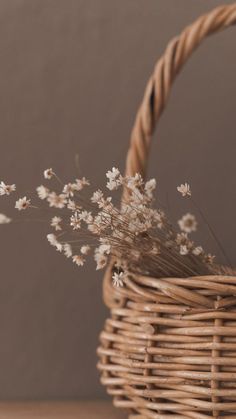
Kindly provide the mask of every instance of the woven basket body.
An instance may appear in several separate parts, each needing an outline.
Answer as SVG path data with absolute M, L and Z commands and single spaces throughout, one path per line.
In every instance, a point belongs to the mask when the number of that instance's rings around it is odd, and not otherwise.
M 100 340 L 98 368 L 101 372 L 101 381 L 107 388 L 108 393 L 113 396 L 115 406 L 128 409 L 130 418 L 140 419 L 145 418 L 159 419 L 166 418 L 194 418 L 198 419 L 217 418 L 236 418 L 236 276 L 212 276 L 185 278 L 155 278 L 135 276 L 127 280 L 124 288 L 113 289 L 111 278 L 113 269 L 110 264 L 104 279 L 104 301 L 111 311 L 111 318 L 106 321 Z M 167 101 L 172 83 L 180 70 L 191 54 L 204 38 L 209 35 L 236 23 L 236 4 L 218 8 L 200 18 L 169 43 L 164 54 L 158 62 L 147 86 L 142 104 L 139 109 L 132 133 L 130 146 L 127 158 L 126 173 L 132 175 L 139 172 L 145 176 L 151 136 Z

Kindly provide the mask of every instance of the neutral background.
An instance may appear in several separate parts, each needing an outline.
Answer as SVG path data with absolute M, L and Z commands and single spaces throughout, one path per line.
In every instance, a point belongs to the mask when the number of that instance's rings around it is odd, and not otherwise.
M 77 174 L 73 157 L 79 152 L 80 173 L 88 177 L 97 185 L 103 185 L 105 172 L 113 165 L 123 168 L 131 127 L 148 78 L 157 59 L 170 39 L 200 14 L 223 2 L 213 0 L 77 0 L 0 0 L 0 179 L 17 183 L 19 190 L 30 190 L 42 182 L 42 171 L 51 166 L 66 182 Z M 44 225 L 26 223 L 0 227 L 0 399 L 62 399 L 104 397 L 105 391 L 101 388 L 96 367 L 96 348 L 100 331 L 107 313 L 102 302 L 102 274 L 95 273 L 93 264 L 81 270 L 55 252 L 44 239 L 48 230 Z M 151 155 L 150 174 L 157 176 L 159 195 L 163 202 L 169 205 L 173 220 L 190 208 L 177 197 L 176 185 L 186 180 L 191 183 L 195 199 L 207 216 L 232 261 L 236 265 L 235 244 L 236 177 L 235 172 L 235 119 L 236 97 L 235 79 L 236 69 L 236 27 L 209 39 L 195 54 L 177 80 L 167 109 L 156 132 Z M 199 240 L 210 250 L 215 251 L 215 246 L 203 224 Z M 4 196 L 0 202 L 0 211 L 12 213 Z

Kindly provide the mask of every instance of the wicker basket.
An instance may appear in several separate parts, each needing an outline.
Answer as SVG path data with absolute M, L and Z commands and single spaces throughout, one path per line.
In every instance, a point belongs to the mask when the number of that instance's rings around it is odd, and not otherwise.
M 108 393 L 114 397 L 114 406 L 129 409 L 130 418 L 156 418 L 194 418 L 198 419 L 217 418 L 236 418 L 236 276 L 212 276 L 185 278 L 163 278 L 137 277 L 127 280 L 125 288 L 113 289 L 111 278 L 111 265 L 106 273 L 104 281 L 104 297 L 106 305 L 111 309 L 111 318 L 107 320 L 100 338 L 101 345 L 98 350 L 102 384 L 106 385 Z M 138 112 L 132 133 L 127 159 L 127 173 L 132 175 L 138 172 L 145 174 L 151 135 L 167 101 L 172 83 L 178 73 L 193 51 L 207 36 L 236 23 L 236 3 L 220 7 L 201 17 L 170 42 L 164 54 L 158 62 L 147 86 L 142 104 Z

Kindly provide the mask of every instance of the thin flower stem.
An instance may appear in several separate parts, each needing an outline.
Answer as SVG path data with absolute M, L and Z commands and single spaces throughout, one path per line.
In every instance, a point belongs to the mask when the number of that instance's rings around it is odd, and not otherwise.
M 222 245 L 216 234 L 211 226 L 202 210 L 197 204 L 195 200 L 191 197 L 190 198 L 194 206 L 198 211 L 206 224 L 210 232 L 218 246 L 221 252 L 224 257 L 227 264 L 230 268 L 232 268 L 232 264 L 225 251 Z

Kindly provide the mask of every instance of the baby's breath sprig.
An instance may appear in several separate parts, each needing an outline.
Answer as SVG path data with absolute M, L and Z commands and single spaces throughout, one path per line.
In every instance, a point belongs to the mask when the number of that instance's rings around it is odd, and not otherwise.
M 122 176 L 119 170 L 114 167 L 106 173 L 107 182 L 106 186 L 111 194 L 122 188 L 129 193 L 124 193 L 121 205 L 115 205 L 112 196 L 106 196 L 103 191 L 99 189 L 91 193 L 87 199 L 85 191 L 91 183 L 84 177 L 65 184 L 60 179 L 52 168 L 46 169 L 43 174 L 46 181 L 50 183 L 55 178 L 58 182 L 55 190 L 42 184 L 36 188 L 37 197 L 42 205 L 32 205 L 33 198 L 24 197 L 17 200 L 15 204 L 16 209 L 20 210 L 40 209 L 46 203 L 49 210 L 55 212 L 50 216 L 49 223 L 53 231 L 47 235 L 48 242 L 59 252 L 63 254 L 78 266 L 83 266 L 88 258 L 92 255 L 96 263 L 96 269 L 101 269 L 105 267 L 110 259 L 114 260 L 113 284 L 117 287 L 125 286 L 125 278 L 130 273 L 135 273 L 157 277 L 171 277 L 176 276 L 183 277 L 213 273 L 215 268 L 213 256 L 204 252 L 202 247 L 194 244 L 189 235 L 196 231 L 198 225 L 195 216 L 189 213 L 185 214 L 177 223 L 181 231 L 176 231 L 172 226 L 163 210 L 154 206 L 154 194 L 156 187 L 156 179 L 151 179 L 145 182 L 139 173 L 132 176 Z M 9 195 L 17 190 L 15 184 L 8 185 L 1 181 L 0 186 L 0 195 Z M 183 197 L 191 197 L 191 190 L 189 184 L 185 183 L 177 188 Z M 11 219 L 0 213 L 0 224 L 10 223 Z

